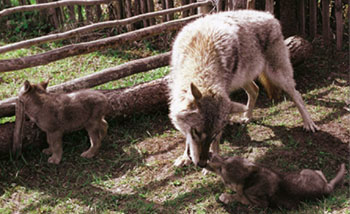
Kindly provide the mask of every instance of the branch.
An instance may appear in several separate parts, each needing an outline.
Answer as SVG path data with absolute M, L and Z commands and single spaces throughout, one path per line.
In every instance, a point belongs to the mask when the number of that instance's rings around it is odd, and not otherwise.
M 64 0 L 62 1 L 61 1 L 46 3 L 31 5 L 27 5 L 14 7 L 6 9 L 0 11 L 0 18 L 16 12 L 22 12 L 36 10 L 41 10 L 45 9 L 54 8 L 65 6 L 76 5 L 86 5 L 105 4 L 113 1 L 115 0 Z
M 143 14 L 120 20 L 107 21 L 89 25 L 71 30 L 66 32 L 48 35 L 28 40 L 22 41 L 16 43 L 10 44 L 0 47 L 0 53 L 3 53 L 17 49 L 29 47 L 33 45 L 38 45 L 44 43 L 49 42 L 66 39 L 96 30 L 124 25 L 131 24 L 143 20 L 166 14 L 184 11 L 201 6 L 211 4 L 210 0 L 204 2 L 200 2 L 166 10 Z
M 76 90 L 95 87 L 96 86 L 115 80 L 138 73 L 144 72 L 161 67 L 167 66 L 169 64 L 171 52 L 166 53 L 162 54 L 132 61 L 124 64 L 103 70 L 99 72 L 95 73 L 54 86 L 48 88 L 48 91 L 53 92 L 70 92 Z M 17 100 L 17 97 L 13 97 L 2 101 L 0 101 L 0 118 L 2 117 L 13 116 L 15 112 L 15 104 Z
M 202 16 L 203 15 L 198 15 L 190 17 L 169 22 L 153 26 L 119 35 L 112 37 L 107 38 L 94 41 L 70 45 L 40 54 L 13 59 L 0 60 L 0 72 L 4 72 L 37 66 L 40 65 L 44 65 L 54 61 L 73 56 L 90 53 L 95 51 L 104 50 L 108 48 L 119 46 L 124 43 L 137 40 L 143 39 L 149 37 L 153 35 L 175 30 L 180 28 L 189 22 L 193 20 Z

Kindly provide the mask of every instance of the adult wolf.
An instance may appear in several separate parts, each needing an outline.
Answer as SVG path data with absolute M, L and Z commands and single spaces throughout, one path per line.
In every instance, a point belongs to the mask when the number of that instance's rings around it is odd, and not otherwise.
M 251 119 L 259 88 L 253 81 L 261 74 L 265 75 L 270 82 L 283 90 L 290 95 L 297 107 L 304 121 L 304 129 L 314 131 L 319 129 L 312 120 L 304 105 L 301 95 L 295 88 L 295 82 L 293 78 L 293 69 L 290 62 L 288 49 L 285 45 L 279 22 L 269 13 L 247 10 L 224 12 L 203 17 L 189 24 L 183 28 L 176 38 L 172 50 L 172 63 L 171 80 L 169 84 L 170 94 L 170 117 L 175 127 L 186 136 L 186 148 L 184 154 L 176 160 L 175 165 L 180 166 L 191 162 L 190 157 L 196 166 L 205 167 L 208 157 L 209 147 L 215 153 L 219 153 L 219 142 L 223 128 L 227 124 L 230 114 L 238 112 L 245 112 L 242 119 L 245 123 Z M 242 87 L 248 95 L 248 101 L 246 106 L 230 100 L 229 93 Z

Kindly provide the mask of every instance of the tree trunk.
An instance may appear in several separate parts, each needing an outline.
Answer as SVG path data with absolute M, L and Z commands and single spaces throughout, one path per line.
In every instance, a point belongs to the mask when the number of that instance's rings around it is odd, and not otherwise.
M 155 112 L 167 108 L 168 95 L 167 88 L 167 84 L 168 78 L 167 77 L 127 88 L 111 90 L 101 90 L 108 98 L 110 105 L 110 110 L 106 117 L 109 120 L 113 118 L 122 118 L 137 113 L 146 113 Z M 300 37 L 292 37 L 285 40 L 285 42 L 290 51 L 291 61 L 293 65 L 297 65 L 304 61 L 311 54 L 312 48 L 310 43 Z M 31 122 L 25 121 L 23 125 L 23 149 L 29 146 L 39 146 L 45 144 L 46 142 L 45 134 L 41 131 Z M 8 157 L 8 155 L 12 148 L 13 137 L 15 128 L 15 123 L 8 123 L 6 124 L 0 125 L 0 155 Z

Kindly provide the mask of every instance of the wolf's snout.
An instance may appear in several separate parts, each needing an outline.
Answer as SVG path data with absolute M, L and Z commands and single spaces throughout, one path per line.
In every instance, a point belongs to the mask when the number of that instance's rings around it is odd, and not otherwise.
M 207 161 L 205 160 L 206 161 L 200 160 L 197 164 L 199 167 L 204 168 L 207 166 Z

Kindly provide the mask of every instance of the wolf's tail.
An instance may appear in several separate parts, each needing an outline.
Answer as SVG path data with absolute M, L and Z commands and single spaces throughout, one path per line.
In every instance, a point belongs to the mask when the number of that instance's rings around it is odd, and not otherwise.
M 341 183 L 343 179 L 346 172 L 345 164 L 343 162 L 340 167 L 340 169 L 335 177 L 328 183 L 327 188 L 327 192 L 328 194 L 332 192 L 333 192 L 334 188 Z
M 277 99 L 279 98 L 281 93 L 281 89 L 279 88 L 271 82 L 267 76 L 266 75 L 264 70 L 259 76 L 259 80 L 267 92 L 269 99 Z M 265 67 L 265 69 L 269 69 L 267 68 Z

